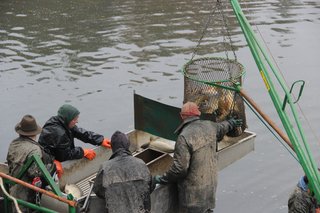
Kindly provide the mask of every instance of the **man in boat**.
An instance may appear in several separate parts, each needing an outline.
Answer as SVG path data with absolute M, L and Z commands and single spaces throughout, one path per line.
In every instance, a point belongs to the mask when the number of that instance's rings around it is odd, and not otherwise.
M 93 190 L 97 196 L 104 199 L 106 204 L 106 212 L 111 213 L 120 213 L 137 212 L 146 213 L 150 212 L 151 207 L 150 194 L 154 188 L 152 184 L 152 177 L 148 168 L 144 162 L 140 159 L 133 157 L 129 150 L 130 142 L 124 133 L 116 131 L 111 138 L 112 155 L 109 160 L 102 164 L 95 180 Z
M 320 213 L 320 207 L 318 207 L 317 202 L 315 198 L 310 191 L 308 185 L 308 180 L 307 176 L 302 176 L 299 181 L 295 189 L 290 196 L 288 202 L 288 212 L 291 213 Z
M 34 117 L 30 115 L 25 115 L 19 123 L 15 126 L 15 130 L 19 135 L 19 137 L 13 140 L 9 146 L 9 149 L 7 155 L 7 160 L 9 168 L 9 175 L 16 177 L 30 156 L 34 155 L 38 155 L 50 173 L 53 174 L 55 170 L 55 167 L 53 161 L 53 157 L 45 152 L 43 150 L 36 140 L 37 136 L 41 131 L 41 127 L 37 123 Z M 39 195 L 34 191 L 19 184 L 17 184 L 10 188 L 10 194 L 14 197 L 28 202 L 35 203 L 39 200 Z M 42 186 L 42 182 L 40 177 L 42 177 L 42 173 L 38 166 L 34 162 L 22 177 L 21 179 L 26 182 L 40 187 Z M 20 209 L 24 212 L 31 212 L 31 210 L 25 207 L 20 206 Z
M 74 138 L 78 139 L 85 143 L 89 143 L 93 145 L 99 146 L 101 145 L 107 148 L 111 148 L 110 145 L 110 140 L 99 134 L 84 129 L 77 126 L 78 121 L 80 113 L 78 109 L 73 106 L 68 104 L 63 104 L 59 109 L 57 115 L 50 118 L 45 124 L 40 135 L 39 140 L 40 145 L 44 147 L 44 149 L 54 156 L 56 160 L 60 162 L 68 160 L 79 159 L 84 157 L 90 160 L 94 159 L 96 155 L 93 149 L 85 149 L 80 147 L 76 147 L 74 143 Z M 60 171 L 61 176 L 62 171 Z M 58 167 L 62 168 L 61 166 Z
M 232 119 L 218 123 L 206 120 L 200 120 L 201 113 L 197 105 L 193 102 L 187 102 L 182 106 L 180 114 L 183 121 L 176 131 L 179 135 L 176 142 L 175 147 L 173 162 L 169 170 L 162 175 L 158 175 L 154 177 L 155 183 L 163 184 L 172 183 L 177 183 L 178 187 L 179 207 L 179 213 L 197 213 L 212 212 L 215 207 L 215 196 L 217 185 L 217 155 L 216 153 L 217 141 L 222 140 L 225 134 L 233 129 L 242 125 L 242 120 Z

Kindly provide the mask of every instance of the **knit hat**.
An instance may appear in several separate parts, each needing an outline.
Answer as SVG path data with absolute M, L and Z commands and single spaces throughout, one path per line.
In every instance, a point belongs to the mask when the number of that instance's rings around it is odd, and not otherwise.
M 31 115 L 25 115 L 22 119 L 15 127 L 15 131 L 19 134 L 25 136 L 34 136 L 40 133 L 42 129 L 36 122 L 35 118 Z
M 198 106 L 193 102 L 188 102 L 186 103 L 182 106 L 180 114 L 184 116 L 199 116 L 201 115 L 201 111 L 200 113 Z
M 114 152 L 121 148 L 127 150 L 129 149 L 130 143 L 130 142 L 125 134 L 119 131 L 117 131 L 112 135 L 111 139 L 111 143 L 112 151 Z
M 69 104 L 65 104 L 61 106 L 58 111 L 58 116 L 59 116 L 66 122 L 64 123 L 68 125 L 74 118 L 80 114 L 79 110 L 71 105 Z

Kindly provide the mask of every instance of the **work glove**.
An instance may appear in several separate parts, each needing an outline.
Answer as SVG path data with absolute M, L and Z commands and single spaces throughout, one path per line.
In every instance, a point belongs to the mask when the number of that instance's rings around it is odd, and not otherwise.
M 96 156 L 96 154 L 94 150 L 92 149 L 83 149 L 84 153 L 84 157 L 90 160 L 93 160 Z
M 161 184 L 161 176 L 159 175 L 157 175 L 153 177 L 153 180 L 154 184 Z
M 111 149 L 111 143 L 109 139 L 105 138 L 104 139 L 101 145 L 102 146 L 106 148 Z
M 63 168 L 62 165 L 60 161 L 54 160 L 54 163 L 56 167 L 56 172 L 58 176 L 58 178 L 61 178 L 62 175 L 64 171 L 63 172 Z
M 229 124 L 234 128 L 237 127 L 241 127 L 243 123 L 242 119 L 240 119 L 232 118 L 228 120 Z

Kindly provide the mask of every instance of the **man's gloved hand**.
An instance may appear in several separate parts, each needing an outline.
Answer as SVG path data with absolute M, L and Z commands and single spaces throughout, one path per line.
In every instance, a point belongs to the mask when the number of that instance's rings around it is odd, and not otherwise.
M 93 160 L 96 156 L 96 154 L 94 150 L 92 149 L 83 149 L 84 153 L 84 157 L 90 160 Z
M 111 141 L 109 139 L 105 138 L 104 139 L 101 145 L 102 146 L 104 146 L 106 148 L 111 149 Z
M 242 119 L 230 118 L 228 121 L 231 126 L 234 127 L 241 127 L 243 123 Z
M 63 168 L 62 165 L 60 161 L 54 160 L 54 163 L 56 167 L 56 171 L 59 179 L 60 178 L 61 178 L 62 175 L 64 171 L 63 172 Z
M 159 175 L 157 175 L 153 177 L 153 180 L 154 184 L 161 184 L 161 176 Z

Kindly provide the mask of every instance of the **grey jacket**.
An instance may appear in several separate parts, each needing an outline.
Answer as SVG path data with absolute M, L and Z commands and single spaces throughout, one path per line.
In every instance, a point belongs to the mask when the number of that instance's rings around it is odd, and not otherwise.
M 9 147 L 7 156 L 7 160 L 9 168 L 9 175 L 16 177 L 19 173 L 27 159 L 33 155 L 38 155 L 41 159 L 47 168 L 50 173 L 54 172 L 55 168 L 53 161 L 53 157 L 44 152 L 41 148 L 39 144 L 35 141 L 27 137 L 22 136 L 12 141 Z M 19 199 L 33 203 L 35 203 L 36 192 L 21 185 L 17 184 L 10 188 L 10 194 Z M 38 176 L 42 178 L 42 174 L 38 166 L 34 162 L 22 177 L 22 180 L 28 183 L 32 183 L 33 178 Z M 24 212 L 29 212 L 29 209 L 25 208 L 21 206 L 21 210 Z
M 53 156 L 51 156 L 42 150 L 41 146 L 35 141 L 30 138 L 22 136 L 20 136 L 20 137 L 12 141 L 9 147 L 7 155 L 7 160 L 9 168 L 9 174 L 16 177 L 19 173 L 24 164 L 27 160 L 27 159 L 33 155 L 38 155 L 43 162 L 46 166 L 49 172 L 53 172 L 54 168 L 53 160 Z M 41 172 L 35 164 L 33 163 L 32 165 L 27 171 L 26 177 L 29 179 L 32 179 L 37 176 L 42 176 Z
M 179 200 L 179 212 L 188 213 L 200 213 L 204 212 L 208 209 L 213 209 L 215 206 L 215 196 L 217 185 L 217 160 L 216 151 L 217 141 L 221 140 L 226 133 L 232 129 L 232 127 L 227 121 L 220 123 L 215 123 L 211 121 L 199 120 L 198 116 L 186 119 L 178 129 L 180 133 L 176 142 L 174 156 L 174 161 L 171 167 L 160 179 L 162 183 L 170 183 L 177 182 L 178 186 Z
M 95 181 L 93 190 L 98 197 L 105 199 L 106 205 L 106 212 L 111 213 L 127 213 L 131 212 L 138 213 L 143 213 L 150 212 L 151 207 L 150 194 L 153 189 L 152 186 L 152 179 L 149 170 L 144 162 L 140 159 L 133 157 L 129 151 L 124 149 L 118 149 L 111 157 L 109 161 L 105 162 L 101 167 L 98 173 Z

